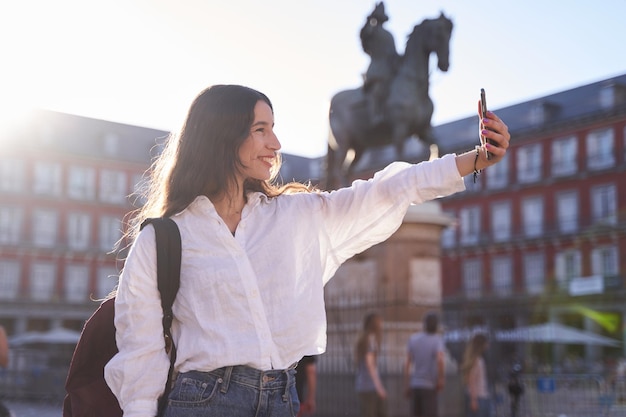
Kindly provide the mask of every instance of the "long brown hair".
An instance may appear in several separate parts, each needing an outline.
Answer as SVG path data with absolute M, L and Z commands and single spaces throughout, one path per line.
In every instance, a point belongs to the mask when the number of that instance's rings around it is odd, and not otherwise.
M 486 335 L 482 333 L 476 333 L 472 338 L 466 347 L 464 352 L 463 359 L 460 370 L 462 374 L 463 380 L 466 382 L 469 374 L 476 361 L 483 353 L 486 349 L 488 344 L 488 339 Z
M 145 204 L 139 209 L 131 214 L 126 235 L 126 243 L 130 243 L 139 231 L 139 226 L 147 217 L 168 217 L 185 209 L 197 196 L 204 195 L 210 197 L 222 195 L 231 187 L 237 184 L 236 177 L 237 170 L 242 166 L 238 156 L 238 150 L 249 135 L 251 126 L 254 120 L 254 109 L 257 102 L 262 101 L 267 103 L 273 111 L 272 103 L 266 95 L 253 89 L 238 85 L 215 85 L 202 91 L 195 99 L 191 105 L 179 134 L 171 134 L 162 151 L 151 166 L 148 185 L 142 193 Z M 310 186 L 294 182 L 279 186 L 274 183 L 281 162 L 278 156 L 272 171 L 272 177 L 266 181 L 250 179 L 244 183 L 244 195 L 251 191 L 260 192 L 270 197 L 274 197 L 284 193 L 311 191 L 315 190 Z
M 373 335 L 375 339 L 377 350 L 380 348 L 382 337 L 382 329 L 381 325 L 382 317 L 377 313 L 373 312 L 366 315 L 363 322 L 363 328 L 359 335 L 355 348 L 355 356 L 358 364 L 359 363 L 364 360 L 365 356 L 368 351 L 368 347 L 371 336 Z

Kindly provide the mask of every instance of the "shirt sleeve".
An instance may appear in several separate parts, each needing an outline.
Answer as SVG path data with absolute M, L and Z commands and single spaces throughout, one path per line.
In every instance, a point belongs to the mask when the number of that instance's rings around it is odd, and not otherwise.
M 156 274 L 156 251 L 155 232 L 153 227 L 147 227 L 140 232 L 129 253 L 119 283 L 115 304 L 116 343 L 119 351 L 105 367 L 105 380 L 117 398 L 124 413 L 124 417 L 153 417 L 157 412 L 157 401 L 163 391 L 169 368 L 169 359 L 166 353 L 162 327 L 162 312 Z
M 388 238 L 400 227 L 409 206 L 452 194 L 465 189 L 465 185 L 456 165 L 455 156 L 451 154 L 435 160 L 414 164 L 402 162 L 394 162 L 368 180 L 356 180 L 351 186 L 325 194 L 321 216 L 321 221 L 328 244 L 329 261 L 326 266 L 324 282 L 327 282 L 341 264 L 356 254 Z

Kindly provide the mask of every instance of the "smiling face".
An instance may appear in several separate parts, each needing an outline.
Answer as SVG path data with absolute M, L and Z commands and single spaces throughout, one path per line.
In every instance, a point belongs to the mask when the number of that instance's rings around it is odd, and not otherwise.
M 280 143 L 273 130 L 274 124 L 274 117 L 272 109 L 266 102 L 259 100 L 256 104 L 254 110 L 254 120 L 251 127 L 249 135 L 242 144 L 238 151 L 238 155 L 241 166 L 238 177 L 241 182 L 247 179 L 254 179 L 263 181 L 271 179 L 272 169 L 276 163 L 276 153 L 281 147 Z

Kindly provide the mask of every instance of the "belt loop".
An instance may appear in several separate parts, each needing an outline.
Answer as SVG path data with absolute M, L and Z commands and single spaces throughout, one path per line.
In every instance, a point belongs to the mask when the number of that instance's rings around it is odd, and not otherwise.
M 285 373 L 286 379 L 285 386 L 285 390 L 282 397 L 283 402 L 288 402 L 292 376 L 294 373 L 295 365 L 294 367 L 293 365 L 283 371 Z M 297 366 L 297 361 L 296 364 Z
M 233 369 L 233 366 L 229 366 L 224 368 L 223 384 L 220 390 L 223 394 L 226 394 L 228 390 L 229 384 L 231 377 Z

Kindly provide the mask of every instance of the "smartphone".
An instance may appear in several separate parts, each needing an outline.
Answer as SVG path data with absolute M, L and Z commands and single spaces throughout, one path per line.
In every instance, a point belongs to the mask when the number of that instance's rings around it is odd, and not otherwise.
M 481 88 L 480 94 L 481 112 L 482 117 L 485 118 L 486 116 L 487 111 L 486 98 L 486 94 L 484 88 Z M 485 143 L 486 138 L 481 134 L 480 136 L 481 144 L 482 145 L 486 144 Z M 490 140 L 487 141 L 494 146 L 498 146 L 497 145 L 494 141 Z M 487 152 L 487 159 L 490 159 L 492 155 L 490 152 Z

